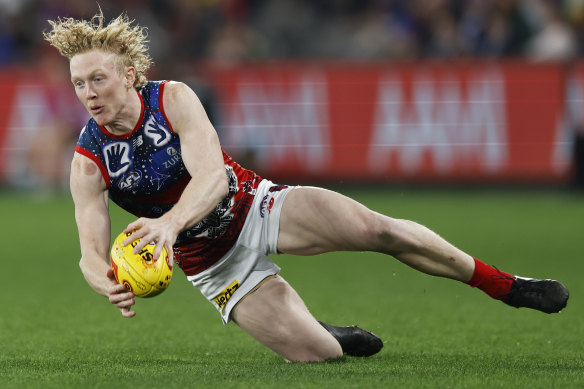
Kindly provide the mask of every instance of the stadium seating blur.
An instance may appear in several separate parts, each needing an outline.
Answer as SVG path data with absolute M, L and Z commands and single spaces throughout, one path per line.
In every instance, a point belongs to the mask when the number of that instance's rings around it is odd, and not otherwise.
M 408 61 L 418 68 L 436 61 L 474 61 L 478 66 L 512 60 L 522 63 L 556 67 L 545 74 L 554 79 L 559 68 L 559 79 L 584 80 L 578 60 L 584 52 L 584 0 L 196 0 L 100 0 L 99 4 L 108 19 L 125 11 L 141 25 L 148 27 L 151 53 L 156 64 L 149 74 L 150 79 L 177 79 L 187 82 L 198 94 L 221 135 L 225 123 L 224 96 L 201 69 L 209 69 L 201 63 L 213 63 L 213 69 L 232 69 L 244 64 L 268 64 L 277 61 L 276 69 L 285 69 L 298 63 L 304 69 L 346 62 L 351 72 L 359 72 L 351 66 Z M 94 1 L 63 0 L 1 0 L 0 5 L 0 81 L 4 100 L 0 99 L 0 186 L 59 191 L 67 186 L 68 164 L 77 135 L 88 117 L 76 99 L 68 85 L 67 64 L 43 41 L 41 32 L 50 29 L 47 20 L 59 17 L 89 18 L 99 11 Z M 552 174 L 541 182 L 549 184 L 567 183 L 572 173 L 584 170 L 572 165 L 572 160 L 581 161 L 573 152 L 583 137 L 584 119 L 581 97 L 583 83 L 577 81 L 575 89 L 564 92 L 563 83 L 552 96 L 562 101 L 552 115 L 562 116 L 566 130 L 556 143 L 565 149 L 559 175 Z M 233 152 L 250 164 L 258 164 L 257 151 L 252 148 Z M 404 90 L 415 89 L 416 80 L 407 82 Z M 445 180 L 450 183 L 466 176 L 458 174 Z M 424 171 L 412 181 L 429 178 Z M 332 71 L 326 68 L 322 73 L 330 80 Z M 462 75 L 460 83 L 466 85 L 470 76 Z M 409 181 L 405 171 L 397 175 L 405 181 Z M 244 139 L 237 145 L 252 143 L 254 139 Z M 432 183 L 440 180 L 440 174 L 430 177 Z M 438 75 L 433 82 L 438 83 L 446 76 Z M 319 178 L 307 170 L 306 178 Z M 501 64 L 504 78 L 509 68 Z M 374 181 L 386 176 L 372 174 Z

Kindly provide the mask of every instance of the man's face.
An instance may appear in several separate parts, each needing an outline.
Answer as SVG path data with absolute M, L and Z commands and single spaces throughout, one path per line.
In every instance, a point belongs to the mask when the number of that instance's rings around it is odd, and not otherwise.
M 78 54 L 71 58 L 70 63 L 71 80 L 75 88 L 77 96 L 98 124 L 104 126 L 115 123 L 126 104 L 128 92 L 132 87 L 132 81 L 121 75 L 115 65 L 115 54 L 99 50 L 93 50 Z

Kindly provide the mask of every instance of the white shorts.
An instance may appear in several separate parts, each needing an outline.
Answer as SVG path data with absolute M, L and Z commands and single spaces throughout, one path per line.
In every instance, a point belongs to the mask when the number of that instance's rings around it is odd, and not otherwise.
M 231 320 L 230 314 L 235 305 L 265 279 L 279 273 L 280 268 L 266 256 L 277 253 L 277 245 L 280 216 L 283 203 L 286 196 L 294 187 L 281 187 L 268 180 L 264 179 L 258 186 L 254 199 L 239 236 L 234 246 L 213 266 L 195 275 L 186 277 L 219 311 L 225 325 Z

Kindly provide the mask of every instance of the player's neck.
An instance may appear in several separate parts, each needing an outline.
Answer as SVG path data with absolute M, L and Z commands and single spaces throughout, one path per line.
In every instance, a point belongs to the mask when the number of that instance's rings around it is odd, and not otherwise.
M 125 103 L 118 112 L 112 122 L 104 126 L 111 134 L 122 135 L 130 133 L 134 130 L 140 119 L 142 112 L 142 103 L 140 98 L 135 89 L 131 89 L 128 93 Z

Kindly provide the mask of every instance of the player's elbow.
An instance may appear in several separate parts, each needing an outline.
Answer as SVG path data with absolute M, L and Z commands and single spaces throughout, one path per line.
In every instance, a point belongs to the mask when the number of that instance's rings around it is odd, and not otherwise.
M 91 274 L 93 273 L 92 269 L 92 265 L 90 260 L 84 256 L 82 256 L 79 261 L 79 267 L 83 275 L 88 282 L 89 282 L 91 278 Z
M 88 268 L 87 260 L 82 256 L 79 261 L 79 267 L 83 275 L 85 276 L 87 272 Z

